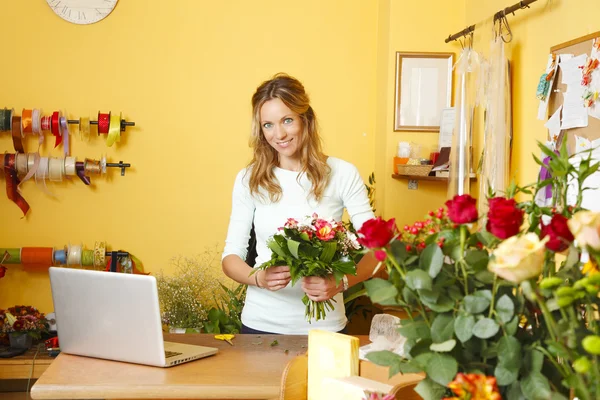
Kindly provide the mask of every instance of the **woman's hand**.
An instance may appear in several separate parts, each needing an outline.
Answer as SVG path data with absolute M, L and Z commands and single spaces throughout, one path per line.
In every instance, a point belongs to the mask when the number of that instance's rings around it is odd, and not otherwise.
M 310 300 L 321 302 L 332 298 L 343 290 L 343 283 L 336 284 L 335 279 L 332 274 L 326 277 L 304 277 L 302 280 L 302 288 Z
M 267 289 L 271 291 L 277 291 L 286 287 L 291 280 L 290 269 L 288 266 L 279 266 L 275 267 L 271 267 L 257 272 L 257 280 L 261 288 Z

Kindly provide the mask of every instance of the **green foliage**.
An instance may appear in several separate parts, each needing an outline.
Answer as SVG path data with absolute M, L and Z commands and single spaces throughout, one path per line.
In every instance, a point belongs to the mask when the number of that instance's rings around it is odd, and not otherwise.
M 215 306 L 209 310 L 207 319 L 203 321 L 203 328 L 205 332 L 218 334 L 221 333 L 237 333 L 241 332 L 242 325 L 241 320 L 241 313 L 244 305 L 247 286 L 242 284 L 238 285 L 233 290 L 220 283 L 221 290 L 221 294 L 220 298 L 215 298 Z
M 443 213 L 430 213 L 431 220 L 406 227 L 402 236 L 383 249 L 386 253 L 387 280 L 375 279 L 365 282 L 366 294 L 376 303 L 399 306 L 404 309 L 410 319 L 402 320 L 398 330 L 407 340 L 404 358 L 390 352 L 372 352 L 366 357 L 373 362 L 390 367 L 390 373 L 425 372 L 428 377 L 415 389 L 423 398 L 435 400 L 447 395 L 446 386 L 458 373 L 479 373 L 495 377 L 503 399 L 565 399 L 572 388 L 580 399 L 590 400 L 600 398 L 600 323 L 597 316 L 600 309 L 600 275 L 582 274 L 580 259 L 581 249 L 571 245 L 566 258 L 556 273 L 555 252 L 541 247 L 544 253 L 542 274 L 523 281 L 505 279 L 488 270 L 489 263 L 496 261 L 496 248 L 504 242 L 481 227 L 478 231 L 464 224 L 448 224 Z M 523 210 L 527 222 L 518 236 L 531 232 L 539 235 L 541 218 L 559 213 L 569 219 L 580 209 L 585 179 L 599 168 L 588 156 L 577 169 L 570 161 L 564 145 L 558 154 L 540 144 L 545 156 L 549 157 L 549 169 L 553 178 L 523 187 L 513 184 L 506 190 L 509 198 L 520 193 L 533 197 L 550 185 L 553 189 L 553 206 L 540 206 L 532 200 L 518 203 L 517 207 Z M 578 189 L 577 204 L 567 208 L 567 183 L 569 179 Z M 587 248 L 596 269 L 600 261 L 600 252 Z M 543 165 L 542 161 L 535 157 L 537 164 Z

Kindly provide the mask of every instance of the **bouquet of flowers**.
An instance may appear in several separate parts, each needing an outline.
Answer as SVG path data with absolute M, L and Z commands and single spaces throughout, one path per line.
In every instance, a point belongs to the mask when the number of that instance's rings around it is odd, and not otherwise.
M 390 367 L 390 374 L 424 372 L 427 377 L 414 388 L 425 400 L 460 399 L 559 400 L 575 396 L 583 400 L 600 399 L 600 272 L 600 213 L 581 209 L 585 180 L 600 168 L 589 156 L 574 167 L 564 146 L 558 153 L 539 145 L 549 161 L 535 160 L 547 169 L 552 177 L 527 186 L 511 185 L 504 194 L 487 193 L 488 212 L 479 216 L 476 199 L 468 195 L 456 196 L 446 203 L 450 224 L 441 221 L 424 235 L 418 236 L 419 227 L 410 227 L 415 237 L 400 234 L 393 220 L 386 221 L 379 218 L 365 222 L 359 231 L 359 242 L 371 250 L 386 268 L 389 278 L 385 280 L 376 278 L 365 282 L 366 292 L 375 303 L 405 308 L 407 318 L 400 321 L 399 332 L 407 339 L 403 356 L 387 351 L 368 353 L 367 358 L 378 364 Z M 552 204 L 536 204 L 537 193 L 552 188 Z M 567 193 L 570 187 L 576 189 L 577 199 L 569 205 Z
M 44 314 L 40 312 L 35 308 L 30 306 L 16 306 L 8 308 L 7 310 L 0 310 L 0 333 L 9 334 L 9 333 L 18 332 L 27 334 L 36 339 L 40 338 L 42 333 L 48 330 L 48 325 Z
M 331 219 L 320 219 L 316 213 L 300 222 L 290 217 L 279 232 L 267 241 L 267 245 L 272 251 L 271 259 L 254 269 L 252 273 L 275 266 L 289 266 L 292 286 L 301 278 L 311 276 L 324 277 L 333 275 L 338 286 L 345 274 L 356 274 L 356 264 L 353 258 L 361 247 L 358 242 L 356 237 L 343 222 L 338 222 Z M 312 319 L 320 320 L 325 318 L 327 311 L 333 310 L 332 300 L 317 302 L 310 300 L 306 294 L 302 300 L 306 307 L 305 315 L 310 323 Z

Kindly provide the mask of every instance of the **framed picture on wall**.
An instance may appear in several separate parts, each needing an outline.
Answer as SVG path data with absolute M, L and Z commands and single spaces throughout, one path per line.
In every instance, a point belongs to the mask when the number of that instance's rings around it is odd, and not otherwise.
M 443 109 L 451 107 L 452 89 L 452 70 L 454 58 L 454 53 L 396 52 L 396 64 L 394 126 L 394 131 L 429 131 L 434 132 L 439 131 L 441 118 Z

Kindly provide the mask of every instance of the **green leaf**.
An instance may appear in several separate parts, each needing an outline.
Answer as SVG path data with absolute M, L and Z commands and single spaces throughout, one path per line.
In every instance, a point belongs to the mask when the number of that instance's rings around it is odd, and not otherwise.
M 531 348 L 526 354 L 525 363 L 526 361 L 526 369 L 530 371 L 537 372 L 541 372 L 543 366 L 544 360 L 544 354 L 537 350 Z
M 370 361 L 378 365 L 383 366 L 391 366 L 397 363 L 402 363 L 404 360 L 404 358 L 395 353 L 390 351 L 385 350 L 383 351 L 373 351 L 366 354 L 366 358 Z
M 431 327 L 431 337 L 434 343 L 440 343 L 445 342 L 453 338 L 454 330 L 454 319 L 451 314 L 438 314 L 434 320 Z
M 323 244 L 323 249 L 319 258 L 322 262 L 326 263 L 330 263 L 334 256 L 337 249 L 337 242 L 333 241 L 329 242 L 322 242 Z
M 441 293 L 439 290 L 433 290 L 421 289 L 417 291 L 420 297 L 424 300 L 430 303 L 436 303 Z
M 512 318 L 514 314 L 514 304 L 512 300 L 508 295 L 504 294 L 498 300 L 496 304 L 496 310 L 495 310 L 499 317 L 502 322 L 505 323 L 509 322 Z
M 283 258 L 286 258 L 287 256 L 282 249 L 279 243 L 275 240 L 268 240 L 267 243 L 268 248 Z
M 379 278 L 374 278 L 364 282 L 364 285 L 367 291 L 369 297 L 373 303 L 381 304 L 385 304 L 387 302 L 395 302 L 396 296 L 398 295 L 398 291 L 396 287 L 390 282 L 386 280 Z
M 425 289 L 432 290 L 432 280 L 430 276 L 426 272 L 422 270 L 412 270 L 406 274 L 406 283 L 408 287 L 414 290 L 419 289 Z
M 455 286 L 450 286 L 448 289 L 448 294 L 452 300 L 453 299 L 455 301 L 461 301 L 464 297 L 464 296 L 459 288 Z
M 477 314 L 481 313 L 487 309 L 490 305 L 490 300 L 482 295 L 475 295 L 479 292 L 475 292 L 475 294 L 465 296 L 463 300 L 463 304 L 466 311 L 471 314 Z
M 438 400 L 442 398 L 445 394 L 446 390 L 445 386 L 441 385 L 426 377 L 426 378 L 420 381 L 414 389 L 419 395 L 421 397 L 425 400 Z
M 485 270 L 488 264 L 489 258 L 488 252 L 483 250 L 470 250 L 466 252 L 465 260 L 467 263 L 474 271 L 478 271 Z
M 510 385 L 510 386 L 507 392 L 507 399 L 505 400 L 526 400 L 526 399 L 521 390 L 521 388 L 520 383 L 517 381 Z
M 290 251 L 293 257 L 297 259 L 299 258 L 298 251 L 300 243 L 300 242 L 289 239 L 288 238 L 287 244 Z
M 518 327 L 519 320 L 519 316 L 515 316 L 512 320 L 505 325 L 505 329 L 507 334 L 511 336 L 513 336 L 516 334 Z
M 565 358 L 569 359 L 570 355 L 566 347 L 562 344 L 555 341 L 547 340 L 545 343 L 549 352 L 554 356 L 559 357 Z
M 549 399 L 551 395 L 550 386 L 547 378 L 539 372 L 530 372 L 525 378 L 521 380 L 521 388 L 525 397 L 529 400 L 545 400 Z
M 435 278 L 441 270 L 443 265 L 443 260 L 444 256 L 442 251 L 437 244 L 438 243 L 433 243 L 425 248 L 421 254 L 419 262 L 420 268 L 428 273 L 431 278 Z
M 493 337 L 499 330 L 499 326 L 495 320 L 488 318 L 483 318 L 477 321 L 473 329 L 473 334 L 477 337 L 483 339 L 487 339 Z
M 519 369 L 510 369 L 501 365 L 497 365 L 495 369 L 494 374 L 497 380 L 497 384 L 503 386 L 509 385 L 516 381 L 518 377 L 519 373 Z
M 452 339 L 449 340 L 441 343 L 434 343 L 430 345 L 430 350 L 437 352 L 449 352 L 455 348 L 456 344 L 456 340 Z
M 473 335 L 473 328 L 475 324 L 475 319 L 473 315 L 468 315 L 460 314 L 456 319 L 454 323 L 454 328 L 457 338 L 463 343 L 467 342 Z
M 432 310 L 438 313 L 444 313 L 453 310 L 455 302 L 451 298 L 445 294 L 441 294 L 437 302 L 429 302 L 426 298 L 422 298 L 421 300 L 425 306 L 429 307 Z
M 475 278 L 479 281 L 486 284 L 493 284 L 495 277 L 495 275 L 491 272 L 487 270 L 483 270 L 475 273 Z
M 404 243 L 400 241 L 393 241 L 390 245 L 390 249 L 392 254 L 397 261 L 401 264 L 404 264 L 405 260 L 409 257 L 409 253 L 406 250 L 406 243 Z
M 499 365 L 501 365 L 508 369 L 512 370 L 516 369 L 517 371 L 521 366 L 522 355 L 521 352 L 521 345 L 519 341 L 513 336 L 503 336 L 498 342 L 498 357 Z
M 458 371 L 458 365 L 456 360 L 449 355 L 437 353 L 433 353 L 427 364 L 426 369 L 427 376 L 437 383 L 445 386 L 454 379 Z
M 430 330 L 425 321 L 419 321 L 401 320 L 401 326 L 397 329 L 400 334 L 408 339 L 422 339 L 431 338 Z

